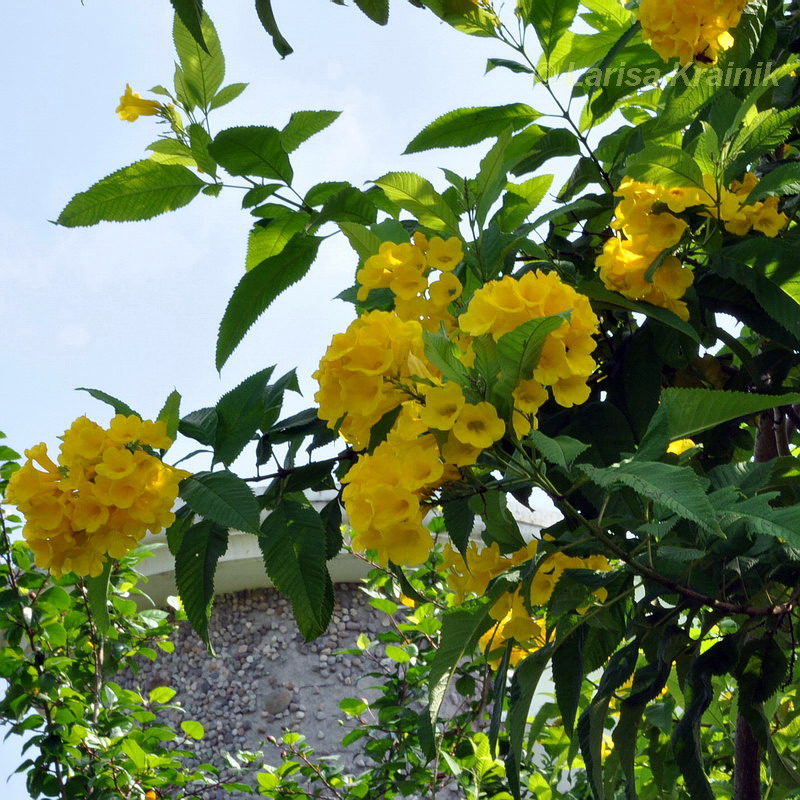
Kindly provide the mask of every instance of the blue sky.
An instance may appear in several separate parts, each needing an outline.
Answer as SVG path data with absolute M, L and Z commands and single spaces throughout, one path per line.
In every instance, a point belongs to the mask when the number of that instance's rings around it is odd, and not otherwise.
M 202 196 L 189 207 L 151 221 L 68 230 L 50 224 L 73 194 L 118 168 L 145 156 L 144 148 L 162 131 L 150 117 L 129 125 L 113 113 L 127 82 L 144 95 L 151 85 L 172 83 L 171 8 L 167 0 L 45 0 L 13 5 L 0 58 L 4 86 L 3 191 L 0 200 L 0 268 L 3 278 L 0 311 L 4 332 L 4 389 L 0 403 L 0 428 L 18 451 L 44 440 L 55 449 L 58 435 L 81 413 L 105 423 L 111 411 L 75 387 L 97 387 L 123 399 L 146 416 L 153 416 L 174 387 L 184 395 L 183 412 L 210 404 L 246 376 L 274 362 L 282 372 L 297 365 L 306 397 L 295 400 L 295 410 L 313 402 L 310 376 L 331 335 L 351 320 L 351 308 L 331 298 L 351 284 L 356 258 L 339 236 L 330 239 L 307 278 L 284 294 L 253 329 L 219 376 L 212 363 L 216 329 L 231 291 L 242 274 L 249 217 L 239 209 L 240 195 L 231 191 L 216 199 Z M 487 56 L 508 56 L 497 43 L 462 36 L 422 10 L 394 0 L 389 27 L 378 28 L 355 9 L 320 0 L 274 0 L 275 12 L 296 53 L 281 61 L 248 5 L 207 0 L 206 7 L 216 23 L 227 59 L 227 82 L 249 81 L 250 89 L 211 120 L 218 130 L 232 124 L 284 125 L 293 110 L 332 109 L 345 112 L 333 126 L 304 145 L 292 158 L 301 191 L 322 180 L 348 180 L 358 186 L 391 170 L 415 170 L 438 182 L 438 165 L 474 175 L 483 147 L 400 156 L 407 143 L 427 123 L 452 108 L 522 101 L 536 105 L 526 79 L 498 69 L 483 77 Z M 13 738 L 0 745 L 0 777 L 11 772 L 19 761 Z M 23 781 L 12 780 L 11 799 L 26 797 Z

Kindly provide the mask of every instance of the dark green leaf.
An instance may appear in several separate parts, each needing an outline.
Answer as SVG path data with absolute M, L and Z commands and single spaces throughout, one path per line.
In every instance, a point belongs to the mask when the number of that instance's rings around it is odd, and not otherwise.
M 298 627 L 307 641 L 317 637 L 326 630 L 332 611 L 333 605 L 329 590 L 330 580 L 326 567 L 327 553 L 327 533 L 322 520 L 314 509 L 289 500 L 284 500 L 271 513 L 262 525 L 262 533 L 258 539 L 268 575 L 277 589 L 289 598 Z
M 180 165 L 160 164 L 148 158 L 123 168 L 102 179 L 87 190 L 75 195 L 60 214 L 56 223 L 68 227 L 90 226 L 102 221 L 135 221 L 148 219 L 188 204 L 206 184 L 190 170 Z
M 541 114 L 529 106 L 521 103 L 514 103 L 502 106 L 462 108 L 450 112 L 438 118 L 424 128 L 407 146 L 405 153 L 412 153 L 436 148 L 451 147 L 465 147 L 499 135 L 510 126 L 514 131 L 522 128 L 539 118 Z
M 569 316 L 569 311 L 562 314 L 532 319 L 500 337 L 497 342 L 497 353 L 501 369 L 502 379 L 509 392 L 522 381 L 531 378 L 541 355 L 542 348 L 549 334 L 562 326 Z
M 442 374 L 445 379 L 454 381 L 462 386 L 467 384 L 467 370 L 459 358 L 460 352 L 459 348 L 443 333 L 430 333 L 423 330 L 423 337 L 426 357 Z
M 249 329 L 278 295 L 305 275 L 316 257 L 321 238 L 299 235 L 291 240 L 280 253 L 263 261 L 243 276 L 230 299 L 221 323 L 217 344 L 216 365 L 220 370 Z
M 256 534 L 259 530 L 259 507 L 251 489 L 243 480 L 231 472 L 224 470 L 216 472 L 198 472 L 185 479 L 180 485 L 180 496 L 191 509 L 205 518 L 222 526 Z
M 90 576 L 85 579 L 89 607 L 91 611 L 94 624 L 101 635 L 105 635 L 111 624 L 108 608 L 108 593 L 113 562 L 111 558 L 106 557 L 101 575 L 95 576 Z
M 202 29 L 203 7 L 202 0 L 170 0 L 175 12 L 198 45 L 208 52 L 208 48 L 205 42 Z
M 574 628 L 574 618 L 566 617 L 559 624 L 559 629 L 567 627 L 568 631 L 556 639 L 556 646 L 553 653 L 552 662 L 553 676 L 557 701 L 561 713 L 564 728 L 571 737 L 578 705 L 583 678 L 583 645 L 586 637 L 585 626 L 581 624 Z
M 242 381 L 238 386 L 227 393 L 216 403 L 217 425 L 214 446 L 214 459 L 228 466 L 239 456 L 246 445 L 254 438 L 265 411 L 265 401 L 268 382 L 274 370 L 274 366 L 264 369 Z
M 542 48 L 545 60 L 548 60 L 556 45 L 570 27 L 577 14 L 578 0 L 525 0 L 517 5 L 523 15 L 523 21 L 533 25 Z
M 340 116 L 342 112 L 323 110 L 293 112 L 287 124 L 281 132 L 281 142 L 285 151 L 290 154 L 301 144 L 330 125 Z
M 190 413 L 180 420 L 178 427 L 180 433 L 201 443 L 208 446 L 213 446 L 215 442 L 218 422 L 217 413 L 215 408 L 204 408 Z
M 256 11 L 262 25 L 271 38 L 275 49 L 282 58 L 292 53 L 293 49 L 288 42 L 283 36 L 278 28 L 271 5 L 271 0 L 255 0 Z
M 247 87 L 248 83 L 234 83 L 223 87 L 215 94 L 210 103 L 210 109 L 219 108 L 235 100 Z
M 354 0 L 356 6 L 367 16 L 372 20 L 380 25 L 384 25 L 388 22 L 389 14 L 389 0 Z
M 137 412 L 131 409 L 128 405 L 114 397 L 100 390 L 92 389 L 78 386 L 77 391 L 85 391 L 94 398 L 111 406 L 114 410 L 116 414 L 121 414 L 125 416 L 137 416 L 142 417 Z
M 466 552 L 474 526 L 474 513 L 467 498 L 442 496 L 441 503 L 446 531 L 460 553 L 466 558 Z
M 175 580 L 186 615 L 193 628 L 211 651 L 208 626 L 214 597 L 214 581 L 217 563 L 227 550 L 228 544 L 228 532 L 226 528 L 208 520 L 204 520 L 190 527 L 183 537 L 175 562 Z
M 530 430 L 528 437 L 534 446 L 544 459 L 564 469 L 568 468 L 577 457 L 588 449 L 589 445 L 567 436 L 557 436 L 552 438 L 537 430 Z
M 294 236 L 304 233 L 311 219 L 308 213 L 301 211 L 287 211 L 287 213 L 267 221 L 260 222 L 251 229 L 248 241 L 247 253 L 245 267 L 248 272 L 265 260 L 279 254 Z
M 292 168 L 282 138 L 282 133 L 275 128 L 266 126 L 244 126 L 225 129 L 220 132 L 208 146 L 209 151 L 213 158 L 232 175 L 256 176 L 271 179 L 279 179 L 290 185 L 293 175 Z

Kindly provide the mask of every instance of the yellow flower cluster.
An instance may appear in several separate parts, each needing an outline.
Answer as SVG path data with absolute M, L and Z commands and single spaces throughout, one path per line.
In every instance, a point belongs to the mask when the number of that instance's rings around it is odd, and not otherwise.
M 622 234 L 606 240 L 603 252 L 596 260 L 602 282 L 608 288 L 630 298 L 668 309 L 684 320 L 689 320 L 688 306 L 680 299 L 693 281 L 693 273 L 682 265 L 675 256 L 667 255 L 656 268 L 649 282 L 646 277 L 647 272 L 664 251 L 677 245 L 688 227 L 688 223 L 674 215 L 690 207 L 702 204 L 701 190 L 689 188 L 672 188 L 636 181 L 626 176 L 615 194 L 622 198 L 615 210 L 615 218 L 610 225 Z M 658 203 L 670 209 L 654 212 L 654 206 Z
M 550 386 L 556 402 L 565 407 L 585 402 L 589 395 L 587 380 L 596 366 L 591 354 L 597 346 L 592 335 L 598 331 L 598 321 L 587 298 L 560 280 L 555 272 L 530 271 L 518 280 L 509 276 L 486 284 L 475 292 L 467 310 L 459 319 L 459 329 L 472 336 L 490 333 L 495 340 L 529 320 L 570 311 L 569 319 L 547 336 L 533 380 L 519 385 L 514 394 L 517 409 L 530 418 L 548 397 L 543 387 Z
M 509 555 L 502 555 L 497 544 L 479 549 L 475 541 L 469 543 L 465 559 L 447 543 L 440 569 L 444 570 L 448 586 L 454 593 L 455 602 L 460 603 L 470 596 L 480 596 L 485 592 L 491 580 L 509 569 L 534 557 L 538 544 L 533 540 L 525 547 Z M 481 639 L 481 647 L 489 653 L 504 648 L 508 639 L 513 639 L 516 645 L 512 651 L 511 660 L 514 665 L 530 651 L 542 645 L 543 628 L 539 621 L 532 618 L 526 606 L 520 588 L 516 592 L 503 594 L 491 608 L 490 615 L 497 623 Z M 607 571 L 611 568 L 607 559 L 599 555 L 582 558 L 568 556 L 560 551 L 545 558 L 539 566 L 530 587 L 529 601 L 531 606 L 546 606 L 558 581 L 566 569 L 580 569 Z M 593 593 L 600 603 L 606 599 L 607 591 L 601 588 Z
M 788 222 L 786 215 L 778 211 L 778 197 L 773 197 L 751 204 L 744 203 L 759 179 L 752 173 L 747 173 L 742 181 L 735 181 L 729 189 L 717 187 L 712 176 L 704 175 L 704 189 L 697 187 L 667 187 L 624 178 L 616 194 L 620 197 L 611 226 L 621 234 L 607 240 L 602 253 L 596 261 L 601 279 L 606 287 L 626 297 L 668 309 L 686 321 L 689 316 L 688 307 L 681 299 L 693 281 L 693 273 L 674 256 L 662 253 L 678 245 L 689 225 L 677 216 L 689 208 L 703 208 L 702 214 L 719 219 L 730 233 L 743 236 L 751 230 L 757 230 L 773 238 Z M 661 259 L 649 281 L 646 276 L 657 259 Z
M 385 414 L 395 408 L 409 397 L 401 387 L 401 382 L 427 369 L 424 363 L 424 348 L 420 323 L 413 321 L 403 321 L 395 313 L 372 310 L 352 322 L 345 332 L 334 336 L 313 377 L 317 380 L 320 388 L 314 397 L 319 407 L 318 415 L 333 428 L 341 420 L 340 433 L 359 450 L 367 446 L 372 426 Z
M 734 235 L 743 236 L 754 230 L 758 231 L 773 239 L 788 224 L 788 217 L 783 213 L 778 211 L 779 198 L 775 196 L 750 204 L 745 204 L 746 199 L 760 181 L 754 173 L 747 172 L 742 181 L 734 181 L 728 189 L 716 185 L 711 175 L 704 175 L 704 181 L 706 192 L 705 205 L 707 205 L 707 214 L 722 221 L 726 230 Z
M 729 49 L 735 41 L 729 31 L 738 25 L 747 0 L 705 0 L 701 2 L 694 0 L 640 0 L 639 17 L 645 38 L 650 41 L 652 48 L 665 60 L 676 58 L 684 65 L 694 62 L 706 66 L 716 63 L 719 52 Z
M 165 115 L 168 107 L 158 101 L 143 99 L 139 93 L 134 92 L 128 83 L 125 92 L 120 98 L 120 102 L 116 110 L 116 112 L 121 120 L 130 122 L 134 122 L 141 116 Z
M 423 562 L 430 553 L 431 537 L 423 523 L 433 493 L 446 482 L 461 479 L 460 468 L 475 464 L 483 451 L 491 447 L 506 434 L 506 422 L 489 401 L 469 402 L 458 382 L 444 380 L 424 354 L 423 328 L 438 329 L 443 324 L 468 364 L 472 337 L 490 332 L 496 339 L 530 319 L 571 311 L 570 319 L 547 337 L 535 376 L 515 386 L 512 421 L 517 435 L 526 435 L 535 423 L 535 414 L 548 397 L 545 386 L 551 386 L 556 400 L 566 406 L 585 401 L 589 393 L 585 382 L 596 365 L 592 357 L 597 320 L 587 299 L 562 283 L 557 275 L 531 272 L 518 281 L 509 277 L 490 283 L 476 292 L 467 311 L 456 321 L 453 304 L 463 289 L 451 271 L 464 259 L 461 241 L 415 234 L 411 243 L 385 242 L 357 273 L 360 299 L 364 300 L 372 289 L 389 289 L 395 296 L 395 310 L 366 312 L 343 333 L 335 335 L 317 371 L 319 416 L 358 449 L 367 448 L 373 426 L 394 409 L 401 408 L 386 440 L 371 453 L 361 455 L 344 480 L 343 500 L 350 516 L 356 549 L 376 549 L 379 560 L 411 565 Z M 434 269 L 442 274 L 430 283 Z
M 5 498 L 17 506 L 27 519 L 23 534 L 33 552 L 38 566 L 50 570 L 57 577 L 69 572 L 96 576 L 102 572 L 104 557 L 120 558 L 130 552 L 148 531 L 157 532 L 172 523 L 174 516 L 171 509 L 178 494 L 178 483 L 190 473 L 166 465 L 144 448 L 167 449 L 171 444 L 164 422 L 143 421 L 137 416 L 116 415 L 106 429 L 85 417 L 79 417 L 63 435 L 57 465 L 49 456 L 43 443 L 25 451 L 28 461 L 10 478 Z
M 426 330 L 433 332 L 439 330 L 442 323 L 448 331 L 455 327 L 455 319 L 447 309 L 450 304 L 460 296 L 464 287 L 452 272 L 463 259 L 462 243 L 455 236 L 445 240 L 437 236 L 430 239 L 420 232 L 415 232 L 411 243 L 384 242 L 380 246 L 378 253 L 368 258 L 357 274 L 357 280 L 360 285 L 357 299 L 364 301 L 372 289 L 387 288 L 395 295 L 395 312 L 401 319 L 418 321 Z M 430 280 L 434 269 L 442 273 L 434 282 Z

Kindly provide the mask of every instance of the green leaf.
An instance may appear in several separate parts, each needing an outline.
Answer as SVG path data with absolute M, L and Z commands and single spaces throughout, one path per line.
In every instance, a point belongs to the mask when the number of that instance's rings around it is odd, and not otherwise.
M 505 760 L 507 775 L 512 792 L 516 800 L 520 799 L 519 771 L 523 756 L 523 742 L 525 729 L 529 718 L 533 697 L 542 674 L 549 661 L 553 645 L 549 643 L 525 658 L 514 670 L 509 691 L 509 707 L 506 725 L 508 735 L 509 749 Z
M 293 237 L 304 232 L 309 223 L 311 218 L 308 213 L 300 211 L 288 211 L 285 215 L 274 218 L 265 224 L 259 223 L 252 228 L 249 235 L 245 268 L 248 272 L 265 260 L 279 254 Z
M 281 140 L 283 147 L 287 153 L 293 152 L 301 144 L 330 125 L 340 116 L 341 111 L 315 110 L 313 111 L 300 111 L 292 113 L 289 121 L 281 132 Z
M 481 161 L 478 174 L 475 179 L 475 194 L 477 198 L 475 209 L 475 219 L 479 228 L 483 228 L 488 212 L 497 200 L 506 183 L 507 169 L 506 153 L 511 139 L 511 129 L 507 128 L 498 138 L 496 143 Z
M 488 614 L 499 592 L 490 590 L 483 597 L 469 601 L 445 612 L 442 618 L 441 638 L 439 647 L 430 666 L 429 679 L 429 719 L 435 725 L 447 688 L 456 669 L 463 657 L 472 653 L 476 647 L 481 636 L 496 623 Z
M 205 172 L 212 176 L 216 176 L 217 170 L 217 164 L 210 155 L 208 150 L 208 146 L 211 141 L 211 136 L 201 124 L 193 123 L 188 126 L 187 131 L 189 133 L 192 155 L 197 165 Z M 216 186 L 206 187 L 206 189 L 215 188 L 216 190 Z
M 503 68 L 515 73 L 533 74 L 533 70 L 529 67 L 519 62 L 507 59 L 499 58 L 488 58 L 485 72 L 487 73 L 496 68 Z
M 526 543 L 521 534 L 517 523 L 507 506 L 507 498 L 505 492 L 497 490 L 489 490 L 475 497 L 472 502 L 472 508 L 484 517 L 486 526 L 485 536 L 490 540 L 498 543 L 502 552 L 512 552 L 524 548 Z
M 264 415 L 268 384 L 274 370 L 274 366 L 270 366 L 247 378 L 221 398 L 216 405 L 217 423 L 214 447 L 214 459 L 228 466 L 239 456 L 244 448 L 254 437 Z
M 236 82 L 223 87 L 217 92 L 211 100 L 209 107 L 211 109 L 219 108 L 233 101 L 247 88 L 248 84 Z
M 712 263 L 715 270 L 721 275 L 737 282 L 752 292 L 759 305 L 780 325 L 800 341 L 800 278 L 795 266 L 796 246 L 786 241 L 757 237 L 748 238 L 743 241 L 725 248 L 713 257 Z
M 406 154 L 437 148 L 452 147 L 465 147 L 499 135 L 509 127 L 516 131 L 530 124 L 542 115 L 526 104 L 514 103 L 500 106 L 489 107 L 485 106 L 456 109 L 441 116 L 425 127 L 406 147 Z
M 757 185 L 751 192 L 747 199 L 745 204 L 751 204 L 770 196 L 796 195 L 800 193 L 800 163 L 792 162 L 777 167 L 763 176 Z
M 191 509 L 205 518 L 224 527 L 252 533 L 259 533 L 259 509 L 257 501 L 250 487 L 234 473 L 225 470 L 214 472 L 198 472 L 185 479 L 180 486 L 180 496 Z
M 375 234 L 366 227 L 357 223 L 351 222 L 343 221 L 338 223 L 340 228 L 361 260 L 365 260 L 378 252 L 382 239 Z
M 198 45 L 208 52 L 208 48 L 205 42 L 202 28 L 203 10 L 203 5 L 202 0 L 170 0 L 173 8 L 183 24 Z
M 216 439 L 216 431 L 218 422 L 216 408 L 203 408 L 190 413 L 180 420 L 178 428 L 180 433 L 201 443 L 208 446 L 213 446 Z
M 78 387 L 75 391 L 84 391 L 94 398 L 111 406 L 114 410 L 116 414 L 121 414 L 125 416 L 137 416 L 142 418 L 140 414 L 132 409 L 122 401 L 100 390 L 83 387 Z
M 191 149 L 184 143 L 172 138 L 163 138 L 156 141 L 148 145 L 146 149 L 152 151 L 153 155 L 149 158 L 157 163 L 166 164 L 176 164 L 191 167 L 195 167 L 197 163 Z
M 576 136 L 571 132 L 564 129 L 540 130 L 538 136 L 532 127 L 518 135 L 520 142 L 517 146 L 523 148 L 520 158 L 511 170 L 514 175 L 518 176 L 539 170 L 546 162 L 553 158 L 580 155 L 580 145 Z M 532 141 L 526 142 L 530 133 Z
M 556 697 L 565 731 L 571 737 L 578 705 L 583 678 L 583 646 L 586 636 L 586 630 L 583 624 L 574 627 L 574 618 L 566 617 L 560 624 L 552 659 L 552 666 Z M 559 637 L 561 627 L 568 627 L 567 633 Z
M 669 441 L 688 438 L 730 420 L 752 416 L 766 410 L 780 406 L 800 403 L 800 393 L 777 395 L 770 395 L 696 388 L 669 388 L 662 391 L 660 401 L 658 414 L 666 415 Z M 656 423 L 655 417 L 650 427 L 653 428 Z
M 527 180 L 520 184 L 508 183 L 503 197 L 502 206 L 493 219 L 502 229 L 509 232 L 517 229 L 539 205 L 544 198 L 553 182 L 553 175 L 548 174 L 535 177 Z
M 176 585 L 187 617 L 194 630 L 211 651 L 208 626 L 214 598 L 214 579 L 218 560 L 227 552 L 228 542 L 228 531 L 226 527 L 216 524 L 209 518 L 193 525 L 186 531 L 175 559 L 175 575 Z
M 576 466 L 601 488 L 610 488 L 616 485 L 628 486 L 641 495 L 660 504 L 682 518 L 687 519 L 713 534 L 720 534 L 719 524 L 700 477 L 690 468 L 655 462 L 632 461 L 606 468 L 599 468 L 584 464 Z
M 324 523 L 317 512 L 311 507 L 284 498 L 262 524 L 262 533 L 258 539 L 268 575 L 277 589 L 289 598 L 300 631 L 308 642 L 325 632 L 333 609 L 333 601 L 330 578 L 327 569 L 327 535 Z
M 167 430 L 167 436 L 174 441 L 177 435 L 179 422 L 179 412 L 181 396 L 177 390 L 173 390 L 168 396 L 164 404 L 157 417 L 157 420 L 165 422 Z
M 674 329 L 687 336 L 699 344 L 700 340 L 698 333 L 690 324 L 666 309 L 651 305 L 647 303 L 630 300 L 617 293 L 607 289 L 597 279 L 579 284 L 577 290 L 604 307 L 619 308 L 643 314 L 656 321 Z
M 165 704 L 171 701 L 177 693 L 175 689 L 167 686 L 158 686 L 149 692 L 148 697 L 150 703 Z
M 658 184 L 669 187 L 690 187 L 694 186 L 703 188 L 703 180 L 700 168 L 691 156 L 680 147 L 662 144 L 649 146 L 629 158 L 626 165 L 626 173 L 637 180 Z
M 225 129 L 219 133 L 209 145 L 208 149 L 213 158 L 232 175 L 256 176 L 271 179 L 279 179 L 290 185 L 293 175 L 292 168 L 282 138 L 282 133 L 275 128 L 267 126 L 244 126 Z
M 201 108 L 208 108 L 212 99 L 222 84 L 225 72 L 225 63 L 223 54 L 215 28 L 207 14 L 203 12 L 201 20 L 202 38 L 206 46 L 199 44 L 194 33 L 182 20 L 182 14 L 176 13 L 173 28 L 173 38 L 183 75 L 183 82 L 191 97 Z
M 426 356 L 433 366 L 437 368 L 447 380 L 451 380 L 463 386 L 467 384 L 467 369 L 459 358 L 461 352 L 457 345 L 444 333 L 431 333 L 423 330 L 423 339 Z
M 95 625 L 101 636 L 105 635 L 111 624 L 110 616 L 108 610 L 108 594 L 113 563 L 112 558 L 106 557 L 101 574 L 97 576 L 88 576 L 85 580 L 89 608 Z
M 74 196 L 56 219 L 56 223 L 68 227 L 90 226 L 103 221 L 134 221 L 145 220 L 188 204 L 206 184 L 190 170 L 183 166 L 158 163 L 150 159 L 145 159 L 123 168 L 102 179 L 87 190 Z
M 379 25 L 384 25 L 388 22 L 389 16 L 389 0 L 354 0 L 356 6 L 368 17 Z
M 530 430 L 528 437 L 534 446 L 544 459 L 564 469 L 568 469 L 574 459 L 587 450 L 590 446 L 578 440 L 567 436 L 557 436 L 552 438 L 537 430 Z
M 249 329 L 274 300 L 287 288 L 298 281 L 307 273 L 317 254 L 322 239 L 299 234 L 291 239 L 279 254 L 266 259 L 244 275 L 232 294 L 220 325 L 216 351 L 216 367 L 221 369 Z
M 205 731 L 204 727 L 200 722 L 192 720 L 185 720 L 180 723 L 180 726 L 186 735 L 195 740 L 200 740 L 204 737 Z
M 403 172 L 394 172 L 385 175 L 375 181 L 391 201 L 413 214 L 423 226 L 455 236 L 459 235 L 458 219 L 443 197 L 436 192 L 430 182 L 415 173 Z
M 550 56 L 558 42 L 568 30 L 575 18 L 579 0 L 523 0 L 517 5 L 523 16 L 523 22 L 533 25 L 542 48 L 545 59 L 549 61 Z
M 359 224 L 370 224 L 375 223 L 377 216 L 377 208 L 366 193 L 352 186 L 347 186 L 326 200 L 318 215 L 314 217 L 312 222 L 314 226 L 318 226 L 328 221 L 334 221 L 338 224 L 342 221 L 350 221 Z
M 283 36 L 278 28 L 271 5 L 271 0 L 255 0 L 256 11 L 262 25 L 271 38 L 275 49 L 283 59 L 294 50 Z
M 446 530 L 450 538 L 462 556 L 466 558 L 466 553 L 471 535 L 474 527 L 474 521 L 475 515 L 470 505 L 468 497 L 449 497 L 445 495 L 440 498 Z
M 532 319 L 500 337 L 497 342 L 497 355 L 499 360 L 503 381 L 509 393 L 521 381 L 530 379 L 540 359 L 542 348 L 549 334 L 562 326 L 569 316 L 569 311 L 556 315 Z

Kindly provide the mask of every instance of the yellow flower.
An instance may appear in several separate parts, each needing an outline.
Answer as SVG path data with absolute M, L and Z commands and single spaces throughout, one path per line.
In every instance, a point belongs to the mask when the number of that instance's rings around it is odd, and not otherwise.
M 465 400 L 462 389 L 458 384 L 451 381 L 440 387 L 424 388 L 425 400 L 425 405 L 420 412 L 421 418 L 429 428 L 443 431 L 450 430 L 453 426 L 461 410 L 465 404 Z
M 446 272 L 452 271 L 463 260 L 464 256 L 461 241 L 456 237 L 451 237 L 445 240 L 435 235 L 428 243 L 426 254 L 428 266 Z
M 679 455 L 695 446 L 695 442 L 691 439 L 688 438 L 682 439 L 671 442 L 668 447 L 666 452 L 676 455 Z
M 462 409 L 453 425 L 452 432 L 459 441 L 477 448 L 485 449 L 501 438 L 505 432 L 505 426 L 503 422 L 498 416 L 494 406 L 487 402 L 483 401 L 476 404 L 466 404 Z
M 124 95 L 120 97 L 120 103 L 116 110 L 116 112 L 121 120 L 132 122 L 136 120 L 140 116 L 146 116 L 157 115 L 163 113 L 165 109 L 164 105 L 157 101 L 142 99 L 140 95 L 134 92 L 128 83 Z

